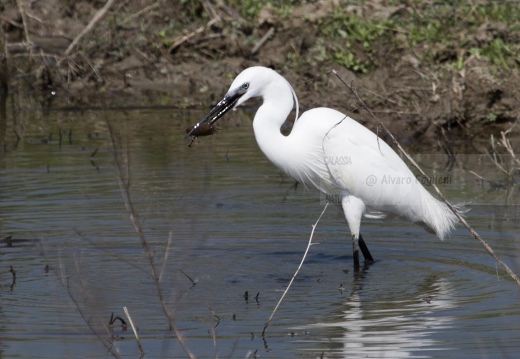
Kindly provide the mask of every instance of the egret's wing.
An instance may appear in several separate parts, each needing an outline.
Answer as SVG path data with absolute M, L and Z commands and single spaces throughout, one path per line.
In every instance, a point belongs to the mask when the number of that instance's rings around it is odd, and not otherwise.
M 417 197 L 417 180 L 408 167 L 392 148 L 370 130 L 348 117 L 345 117 L 332 126 L 323 140 L 323 152 L 328 170 L 335 186 L 334 190 L 339 193 L 346 193 L 362 199 L 366 206 L 380 210 L 392 212 L 411 217 L 415 217 L 412 213 L 408 213 L 406 205 L 412 202 Z

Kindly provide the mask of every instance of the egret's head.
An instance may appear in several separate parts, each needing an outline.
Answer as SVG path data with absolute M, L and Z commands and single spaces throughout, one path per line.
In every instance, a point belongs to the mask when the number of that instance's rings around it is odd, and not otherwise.
M 226 114 L 230 110 L 238 106 L 253 97 L 261 96 L 263 89 L 269 81 L 269 75 L 275 71 L 270 69 L 261 67 L 252 67 L 243 71 L 236 77 L 227 93 L 222 100 L 219 101 L 198 124 L 194 126 L 192 130 L 188 135 L 189 137 L 201 124 L 206 124 L 211 125 Z
M 235 79 L 231 85 L 226 96 L 233 96 L 233 94 L 239 95 L 234 107 L 236 107 L 247 101 L 248 99 L 259 96 L 262 96 L 264 90 L 274 76 L 280 76 L 273 70 L 263 67 L 250 67 L 241 72 Z

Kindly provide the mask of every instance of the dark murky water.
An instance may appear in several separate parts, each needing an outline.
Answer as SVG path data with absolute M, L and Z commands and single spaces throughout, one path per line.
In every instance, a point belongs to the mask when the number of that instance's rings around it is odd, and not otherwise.
M 0 358 L 139 357 L 139 351 L 132 330 L 123 331 L 119 321 L 109 328 L 111 313 L 128 321 L 122 308 L 126 306 L 137 328 L 146 358 L 187 357 L 179 341 L 169 329 L 142 245 L 127 211 L 118 182 L 114 153 L 121 162 L 123 181 L 129 178 L 131 199 L 150 249 L 166 307 L 189 348 L 197 358 L 367 358 L 513 358 L 520 354 L 520 291 L 465 229 L 459 228 L 448 241 L 442 242 L 419 227 L 399 219 L 363 222 L 363 232 L 377 263 L 359 274 L 353 273 L 349 233 L 340 211 L 330 206 L 317 228 L 307 260 L 262 340 L 261 330 L 301 260 L 313 225 L 323 208 L 323 199 L 280 175 L 257 149 L 248 113 L 235 112 L 214 137 L 204 138 L 189 149 L 183 137 L 185 128 L 200 118 L 200 113 L 143 109 L 127 111 L 22 111 L 8 118 L 0 159 L 0 261 Z M 485 156 L 461 155 L 451 172 L 445 171 L 445 157 L 422 154 L 415 158 L 439 178 L 448 178 L 439 186 L 453 202 L 471 202 L 467 219 L 516 273 L 520 272 L 519 190 L 493 189 L 489 184 L 476 181 L 470 169 L 491 180 L 504 178 Z M 10 265 L 16 273 L 16 281 L 8 270 Z M 107 123 L 114 129 L 111 139 Z

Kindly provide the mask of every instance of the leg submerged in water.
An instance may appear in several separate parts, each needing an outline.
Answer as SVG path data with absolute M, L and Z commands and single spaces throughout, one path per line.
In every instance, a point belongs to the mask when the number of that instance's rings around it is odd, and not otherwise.
M 360 230 L 361 218 L 365 210 L 365 204 L 360 199 L 353 196 L 344 196 L 342 199 L 342 206 L 344 213 L 346 219 L 352 235 L 353 247 L 354 265 L 355 269 L 360 267 L 359 260 L 359 251 L 361 250 L 367 264 L 372 264 L 374 260 L 364 240 L 359 231 Z
M 360 233 L 359 238 L 359 247 L 364 257 L 366 262 L 371 263 L 375 262 L 363 238 Z
M 374 260 L 361 234 L 359 234 L 359 236 L 354 235 L 352 238 L 353 244 L 353 250 L 354 268 L 358 269 L 360 268 L 359 257 L 359 251 L 360 249 L 362 253 L 366 264 L 370 264 L 374 262 Z

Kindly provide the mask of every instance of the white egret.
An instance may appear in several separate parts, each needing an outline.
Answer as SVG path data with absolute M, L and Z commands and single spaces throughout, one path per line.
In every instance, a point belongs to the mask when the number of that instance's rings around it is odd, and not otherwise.
M 433 197 L 424 187 L 394 150 L 369 129 L 342 113 L 329 108 L 316 108 L 305 112 L 298 119 L 298 102 L 295 92 L 287 80 L 273 70 L 263 67 L 251 67 L 240 73 L 233 82 L 227 94 L 192 130 L 188 136 L 202 126 L 211 126 L 227 112 L 254 97 L 263 97 L 263 103 L 256 112 L 253 123 L 254 134 L 259 147 L 270 161 L 281 170 L 306 186 L 317 188 L 330 199 L 336 199 L 341 205 L 352 236 L 353 246 L 354 267 L 359 269 L 359 249 L 367 262 L 374 262 L 360 231 L 361 217 L 381 218 L 388 212 L 406 218 L 411 221 L 425 224 L 442 240 L 447 236 L 458 220 L 446 204 Z M 279 130 L 296 104 L 296 120 L 290 134 L 285 136 Z

